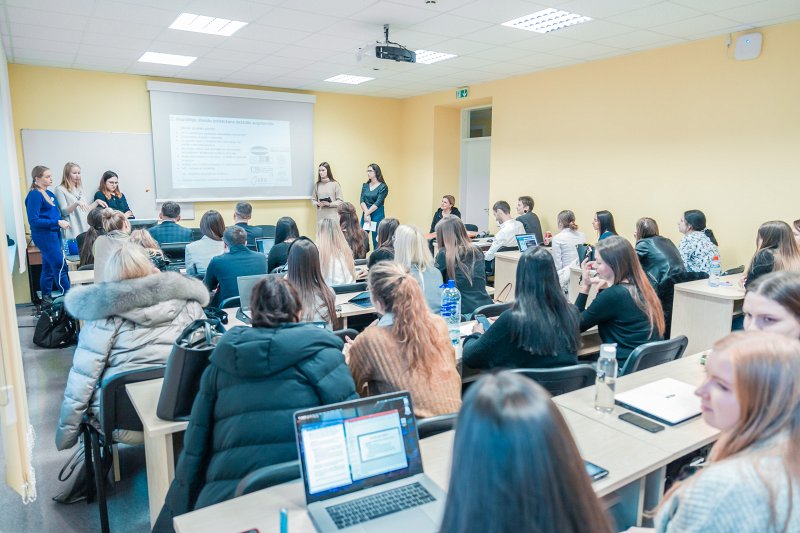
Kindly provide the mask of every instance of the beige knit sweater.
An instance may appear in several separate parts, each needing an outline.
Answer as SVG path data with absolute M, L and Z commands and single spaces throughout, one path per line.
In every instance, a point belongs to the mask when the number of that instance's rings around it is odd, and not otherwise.
M 404 348 L 394 337 L 391 326 L 380 326 L 373 324 L 363 331 L 354 341 L 349 351 L 349 364 L 357 389 L 362 396 L 382 394 L 402 390 L 410 391 L 416 416 L 422 418 L 457 412 L 461 405 L 461 379 L 456 367 L 454 353 L 450 347 L 444 355 L 430 354 L 431 361 L 436 361 L 429 377 L 421 370 L 410 371 L 404 352 Z M 436 323 L 440 335 L 447 338 L 448 334 L 446 325 L 442 317 L 432 316 Z

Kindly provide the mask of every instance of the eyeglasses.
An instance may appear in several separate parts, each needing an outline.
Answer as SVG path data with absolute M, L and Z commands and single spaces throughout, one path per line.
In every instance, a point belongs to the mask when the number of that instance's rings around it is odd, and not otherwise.
M 108 181 L 105 183 L 110 184 L 114 184 L 114 185 L 118 184 L 118 181 Z

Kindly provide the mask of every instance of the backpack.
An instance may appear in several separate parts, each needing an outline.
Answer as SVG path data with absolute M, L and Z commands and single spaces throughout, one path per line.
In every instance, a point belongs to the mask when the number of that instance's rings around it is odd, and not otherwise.
M 68 346 L 73 344 L 77 341 L 78 327 L 77 321 L 69 316 L 64 307 L 63 296 L 55 299 L 50 307 L 42 310 L 40 317 L 35 327 L 33 338 L 33 342 L 38 346 L 45 348 L 59 348 Z

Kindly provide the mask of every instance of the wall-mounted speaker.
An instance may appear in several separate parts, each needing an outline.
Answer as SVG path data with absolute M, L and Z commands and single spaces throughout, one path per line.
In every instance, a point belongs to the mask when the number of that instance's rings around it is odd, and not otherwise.
M 763 37 L 761 33 L 749 33 L 741 35 L 737 38 L 735 48 L 735 60 L 751 60 L 759 57 L 761 50 Z

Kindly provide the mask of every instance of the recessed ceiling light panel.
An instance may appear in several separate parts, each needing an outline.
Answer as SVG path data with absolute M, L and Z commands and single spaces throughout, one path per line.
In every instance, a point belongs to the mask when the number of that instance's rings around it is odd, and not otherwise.
M 246 22 L 237 21 L 221 18 L 199 15 L 188 13 L 181 13 L 169 27 L 171 29 L 209 34 L 223 36 L 230 36 L 247 24 Z
M 416 58 L 416 63 L 430 64 L 449 59 L 457 57 L 457 55 L 448 53 L 425 50 L 415 50 Z
M 540 33 L 546 33 L 577 24 L 592 20 L 592 18 L 552 8 L 548 8 L 519 18 L 502 23 L 501 25 Z
M 357 85 L 375 79 L 371 77 L 349 75 L 345 74 L 341 74 L 325 79 L 324 81 L 328 82 L 349 84 L 353 85 Z
M 163 64 L 177 66 L 188 66 L 197 59 L 196 57 L 153 52 L 148 51 L 141 56 L 138 61 L 141 62 Z

